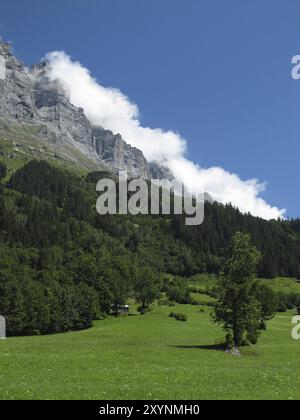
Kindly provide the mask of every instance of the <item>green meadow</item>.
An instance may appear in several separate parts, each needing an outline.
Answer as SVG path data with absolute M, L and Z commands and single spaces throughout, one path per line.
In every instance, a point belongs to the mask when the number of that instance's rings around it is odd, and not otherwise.
M 300 399 L 300 342 L 291 339 L 291 320 L 293 312 L 278 314 L 268 325 L 267 331 L 263 332 L 258 345 L 242 348 L 242 357 L 237 357 L 220 350 L 215 344 L 222 341 L 223 333 L 219 327 L 210 322 L 210 308 L 195 306 L 189 305 L 178 305 L 174 307 L 156 305 L 151 312 L 143 316 L 133 313 L 128 316 L 97 321 L 93 328 L 85 331 L 47 336 L 9 338 L 0 342 L 0 399 L 91 399 L 95 400 L 112 399 L 292 399 Z M 180 322 L 168 316 L 171 311 L 183 313 L 188 316 L 188 322 Z

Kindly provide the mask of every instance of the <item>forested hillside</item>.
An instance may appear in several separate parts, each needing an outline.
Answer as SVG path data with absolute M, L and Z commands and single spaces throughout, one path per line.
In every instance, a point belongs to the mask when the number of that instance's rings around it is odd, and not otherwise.
M 196 227 L 185 227 L 184 216 L 99 216 L 96 211 L 97 194 L 95 190 L 96 182 L 102 177 L 107 177 L 108 173 L 100 172 L 81 177 L 54 167 L 46 162 L 32 161 L 13 175 L 6 185 L 2 184 L 0 194 L 0 313 L 6 315 L 9 334 L 31 334 L 59 332 L 89 327 L 94 319 L 100 318 L 109 312 L 111 305 L 125 303 L 140 279 L 149 278 L 161 288 L 165 273 L 185 277 L 204 272 L 217 273 L 223 261 L 229 241 L 238 230 L 252 233 L 254 243 L 264 256 L 259 273 L 261 277 L 289 276 L 300 277 L 300 221 L 266 221 L 242 214 L 230 206 L 207 203 L 204 225 Z

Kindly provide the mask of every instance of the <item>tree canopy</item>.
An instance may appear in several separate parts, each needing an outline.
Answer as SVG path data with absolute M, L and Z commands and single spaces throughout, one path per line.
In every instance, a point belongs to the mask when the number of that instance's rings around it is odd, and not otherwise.
M 267 289 L 263 288 L 256 279 L 257 269 L 261 256 L 257 249 L 251 244 L 251 235 L 238 232 L 234 237 L 231 244 L 228 255 L 220 276 L 219 281 L 217 297 L 218 301 L 214 308 L 214 313 L 213 315 L 215 322 L 221 323 L 226 333 L 227 344 L 238 347 L 247 341 L 253 344 L 256 344 L 261 329 L 266 327 L 264 322 L 271 317 L 276 308 L 275 303 L 273 308 L 270 294 L 266 295 Z
M 82 177 L 55 167 L 44 161 L 32 161 L 14 173 L 5 186 L 0 185 L 0 314 L 7 317 L 8 334 L 41 334 L 83 328 L 92 325 L 92 320 L 106 316 L 112 304 L 124 304 L 128 298 L 134 294 L 141 304 L 147 307 L 160 289 L 163 272 L 172 275 L 174 280 L 165 290 L 171 298 L 187 303 L 189 298 L 184 278 L 201 273 L 218 273 L 226 258 L 226 250 L 234 234 L 238 231 L 251 233 L 254 244 L 262 256 L 257 273 L 263 277 L 273 277 L 278 275 L 300 277 L 300 222 L 296 220 L 290 221 L 267 221 L 242 214 L 231 206 L 223 206 L 216 203 L 205 203 L 205 221 L 201 226 L 193 227 L 185 226 L 185 215 L 163 215 L 149 216 L 113 215 L 99 216 L 96 211 L 96 183 L 102 177 L 109 176 L 104 172 L 93 173 Z

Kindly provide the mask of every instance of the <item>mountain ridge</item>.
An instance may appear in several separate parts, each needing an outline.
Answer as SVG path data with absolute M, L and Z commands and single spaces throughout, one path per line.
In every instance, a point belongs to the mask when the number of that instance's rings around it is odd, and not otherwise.
M 18 146 L 24 154 L 24 146 L 35 147 L 43 146 L 50 152 L 73 164 L 88 170 L 104 169 L 114 172 L 127 171 L 130 178 L 141 177 L 145 179 L 158 178 L 173 179 L 170 171 L 157 163 L 147 161 L 142 151 L 126 143 L 122 136 L 102 127 L 96 127 L 92 125 L 86 116 L 83 109 L 75 107 L 70 101 L 67 94 L 58 80 L 51 82 L 47 76 L 47 61 L 32 65 L 30 69 L 26 68 L 22 62 L 18 60 L 12 52 L 9 44 L 0 40 L 0 56 L 5 66 L 4 73 L 5 77 L 0 78 L 0 136 L 10 141 L 15 139 L 10 132 L 14 132 L 14 128 L 26 131 L 26 136 L 19 135 L 17 141 Z M 47 154 L 43 157 L 47 159 Z

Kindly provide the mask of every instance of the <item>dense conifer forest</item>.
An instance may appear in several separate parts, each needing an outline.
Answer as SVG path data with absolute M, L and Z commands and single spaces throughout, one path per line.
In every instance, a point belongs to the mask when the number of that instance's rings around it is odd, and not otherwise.
M 7 180 L 3 178 L 0 190 L 0 313 L 6 315 L 9 333 L 14 335 L 52 333 L 87 328 L 92 325 L 92 321 L 106 316 L 114 305 L 122 304 L 138 290 L 141 303 L 145 300 L 141 292 L 141 279 L 147 279 L 156 291 L 166 288 L 166 274 L 173 275 L 178 280 L 201 273 L 218 273 L 223 263 L 230 240 L 237 231 L 251 233 L 254 245 L 261 251 L 263 257 L 259 270 L 259 277 L 293 276 L 300 279 L 300 220 L 268 222 L 250 215 L 244 215 L 230 205 L 225 206 L 215 203 L 205 203 L 205 223 L 196 227 L 185 227 L 185 216 L 117 216 L 99 216 L 96 211 L 96 182 L 102 177 L 112 176 L 102 171 L 81 177 L 53 166 L 46 162 L 31 161 Z M 0 167 L 1 178 L 6 176 L 6 168 Z

